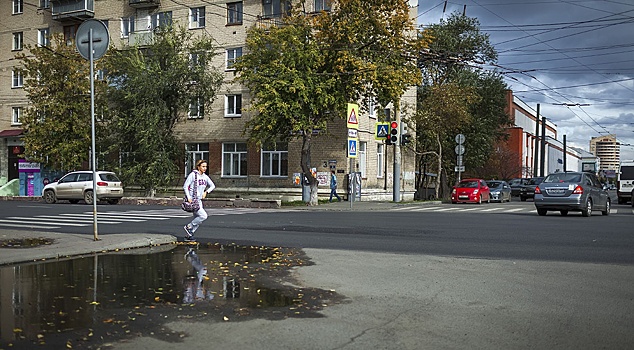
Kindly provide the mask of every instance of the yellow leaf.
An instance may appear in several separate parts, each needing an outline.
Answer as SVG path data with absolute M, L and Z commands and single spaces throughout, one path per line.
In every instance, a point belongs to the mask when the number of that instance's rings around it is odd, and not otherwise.
M 229 318 L 227 316 L 223 316 L 224 321 L 229 321 Z

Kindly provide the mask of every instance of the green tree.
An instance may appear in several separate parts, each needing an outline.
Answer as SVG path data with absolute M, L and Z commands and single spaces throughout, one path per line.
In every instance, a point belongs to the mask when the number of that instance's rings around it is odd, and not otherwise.
M 90 79 L 90 63 L 80 56 L 73 45 L 67 45 L 61 33 L 52 38 L 50 47 L 44 46 L 27 46 L 28 54 L 22 52 L 16 56 L 23 63 L 24 87 L 30 104 L 21 118 L 22 125 L 24 129 L 25 157 L 31 160 L 45 164 L 55 170 L 71 170 L 80 169 L 89 163 L 91 142 Z M 103 100 L 104 83 L 97 81 L 95 85 L 95 96 L 96 110 L 105 111 L 105 104 Z M 100 125 L 96 125 L 98 131 Z
M 153 42 L 147 47 L 125 47 L 119 50 L 113 49 L 106 59 L 107 77 L 110 87 L 108 96 L 112 111 L 107 117 L 108 127 L 111 132 L 109 140 L 111 152 L 119 155 L 116 160 L 121 162 L 119 172 L 126 183 L 140 185 L 146 190 L 146 194 L 153 197 L 157 188 L 173 184 L 178 178 L 178 164 L 175 160 L 184 158 L 184 153 L 173 133 L 174 124 L 186 114 L 191 105 L 198 106 L 197 111 L 204 113 L 204 106 L 209 106 L 215 98 L 224 76 L 215 68 L 211 67 L 211 58 L 218 53 L 211 37 L 203 33 L 196 36 L 185 28 L 169 26 L 154 32 Z
M 429 40 L 428 50 L 421 52 L 418 63 L 423 75 L 423 84 L 419 87 L 418 100 L 418 111 L 415 119 L 419 133 L 418 145 L 421 155 L 432 154 L 436 155 L 438 175 L 436 187 L 437 193 L 441 196 L 447 196 L 449 192 L 440 190 L 448 188 L 448 181 L 453 176 L 448 176 L 444 169 L 452 169 L 456 162 L 453 151 L 449 156 L 443 156 L 443 149 L 452 149 L 455 145 L 454 136 L 462 132 L 466 137 L 465 166 L 472 169 L 483 165 L 489 157 L 494 145 L 503 135 L 503 130 L 509 123 L 509 117 L 504 113 L 505 103 L 504 99 L 506 87 L 500 75 L 495 72 L 488 72 L 480 69 L 479 65 L 487 63 L 496 63 L 497 55 L 486 34 L 481 33 L 476 19 L 455 13 L 439 24 L 432 25 L 423 31 L 422 35 Z M 420 157 L 419 162 L 428 161 L 428 157 Z
M 266 29 L 255 27 L 248 30 L 245 53 L 235 66 L 239 74 L 237 80 L 249 88 L 253 97 L 250 109 L 254 114 L 244 127 L 250 139 L 256 143 L 281 141 L 302 138 L 301 166 L 303 173 L 310 174 L 311 162 L 311 148 L 314 131 L 327 132 L 328 121 L 345 118 L 346 103 L 358 101 L 365 97 L 373 98 L 383 105 L 399 100 L 406 88 L 418 82 L 420 75 L 415 63 L 406 55 L 418 41 L 408 36 L 408 30 L 413 30 L 413 23 L 409 16 L 409 10 L 405 2 L 394 0 L 340 0 L 331 13 L 323 12 L 314 16 L 307 16 L 302 11 L 302 3 L 295 7 L 279 26 Z M 311 190 L 310 205 L 317 205 L 317 180 L 309 176 Z

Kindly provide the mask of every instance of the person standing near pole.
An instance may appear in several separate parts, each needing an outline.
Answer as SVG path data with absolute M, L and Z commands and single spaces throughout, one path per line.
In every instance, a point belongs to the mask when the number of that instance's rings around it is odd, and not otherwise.
M 337 189 L 337 180 L 334 169 L 333 171 L 332 169 L 331 171 L 330 188 L 331 190 L 329 202 L 332 202 L 333 195 L 339 200 L 337 201 L 341 201 L 341 199 L 339 195 L 338 195 L 336 191 Z
M 193 213 L 194 218 L 190 223 L 184 226 L 186 234 L 185 240 L 191 241 L 195 241 L 194 234 L 202 222 L 206 220 L 208 216 L 203 206 L 202 201 L 208 193 L 212 192 L 215 188 L 215 185 L 211 179 L 205 174 L 208 165 L 206 160 L 198 160 L 196 163 L 196 168 L 188 176 L 183 186 L 184 191 L 187 199 L 190 203 L 196 200 L 199 202 L 199 210 Z

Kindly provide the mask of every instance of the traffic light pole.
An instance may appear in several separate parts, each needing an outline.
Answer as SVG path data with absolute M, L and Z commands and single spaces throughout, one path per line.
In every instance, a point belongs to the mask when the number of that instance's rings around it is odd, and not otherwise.
M 400 144 L 402 135 L 400 131 L 402 130 L 400 111 L 400 101 L 395 101 L 395 119 L 398 124 L 399 131 L 398 136 L 397 142 L 393 144 L 394 148 L 393 179 L 393 202 L 400 202 L 400 177 L 401 151 Z

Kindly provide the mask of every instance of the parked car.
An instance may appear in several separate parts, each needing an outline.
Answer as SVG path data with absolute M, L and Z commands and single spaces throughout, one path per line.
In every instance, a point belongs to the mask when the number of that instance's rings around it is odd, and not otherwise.
M 48 184 L 44 187 L 42 196 L 46 203 L 51 204 L 59 200 L 68 200 L 74 204 L 78 203 L 82 199 L 88 204 L 93 204 L 93 171 L 75 171 L 65 175 L 57 181 Z M 117 204 L 124 194 L 123 188 L 121 182 L 115 173 L 106 171 L 98 171 L 96 184 L 97 194 L 97 200 L 104 200 L 111 204 Z
M 492 203 L 493 201 L 502 203 L 506 201 L 509 202 L 511 201 L 511 189 L 509 185 L 506 181 L 496 180 L 491 180 L 486 182 L 489 189 Z
M 534 194 L 536 186 L 540 184 L 544 179 L 544 177 L 533 177 L 528 180 L 526 184 L 521 187 L 519 195 L 521 201 L 525 201 L 529 198 L 534 198 Z
M 598 179 L 593 173 L 581 172 L 563 172 L 548 175 L 541 184 L 536 187 L 535 191 L 534 204 L 539 215 L 546 215 L 549 210 L 558 210 L 563 216 L 567 215 L 569 211 L 581 211 L 582 215 L 586 217 L 591 216 L 593 210 L 601 210 L 603 215 L 609 215 L 611 204 L 609 195 Z
M 511 180 L 508 183 L 511 188 L 511 195 L 514 196 L 519 196 L 520 191 L 523 185 L 527 184 L 527 183 L 529 179 L 527 178 L 515 178 Z
M 452 203 L 468 203 L 468 202 L 481 204 L 483 201 L 490 202 L 490 193 L 489 188 L 483 179 L 463 179 L 455 186 L 453 188 L 451 196 Z

